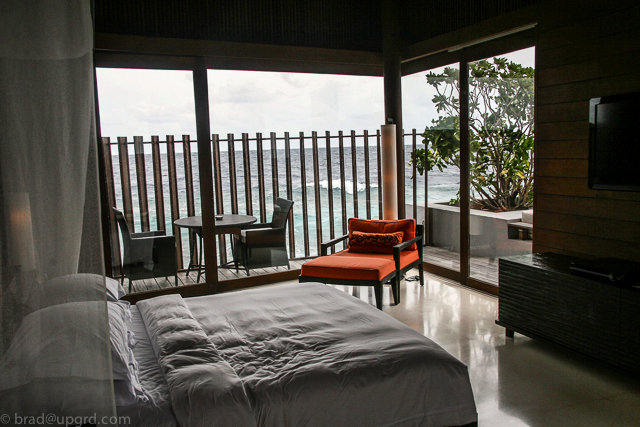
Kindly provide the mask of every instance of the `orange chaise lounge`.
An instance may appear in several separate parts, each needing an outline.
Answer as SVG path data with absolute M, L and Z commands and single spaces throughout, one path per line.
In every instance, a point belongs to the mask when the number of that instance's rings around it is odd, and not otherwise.
M 417 266 L 419 270 L 420 284 L 424 286 L 424 279 L 422 259 L 423 255 L 423 225 L 416 225 L 415 219 L 391 220 L 371 220 L 352 218 L 348 220 L 348 234 L 321 244 L 321 256 L 302 265 L 298 282 L 316 282 L 348 285 L 373 286 L 377 307 L 382 310 L 382 285 L 390 281 L 395 304 L 400 303 L 400 280 L 403 274 L 410 269 Z M 327 256 L 327 249 L 348 238 L 348 249 Z

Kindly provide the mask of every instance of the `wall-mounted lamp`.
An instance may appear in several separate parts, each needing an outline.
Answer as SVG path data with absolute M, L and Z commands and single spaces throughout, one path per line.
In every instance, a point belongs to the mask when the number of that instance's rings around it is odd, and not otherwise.
M 381 162 L 382 184 L 382 197 L 383 219 L 398 219 L 397 190 L 397 175 L 396 152 L 396 124 L 386 124 L 381 126 Z
M 33 235 L 29 193 L 24 192 L 10 193 L 8 197 L 9 219 L 9 230 L 11 238 L 11 245 L 9 249 L 9 265 L 19 267 L 23 271 L 30 271 L 35 270 L 36 266 L 35 257 L 35 251 Z

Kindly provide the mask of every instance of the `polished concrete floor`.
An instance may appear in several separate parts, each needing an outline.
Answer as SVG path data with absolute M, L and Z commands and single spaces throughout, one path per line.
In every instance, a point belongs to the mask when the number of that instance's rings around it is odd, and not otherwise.
M 464 288 L 451 281 L 436 276 L 426 275 L 426 285 L 421 288 L 417 282 L 402 281 L 401 302 L 398 306 L 390 305 L 390 287 L 385 287 L 382 310 L 433 340 L 468 366 L 478 412 L 480 427 L 526 426 L 539 427 L 640 426 L 640 381 L 613 370 L 587 357 L 553 344 L 539 342 L 516 333 L 513 339 L 505 337 L 504 329 L 494 324 L 498 311 L 497 298 Z M 334 286 L 363 300 L 374 303 L 372 287 Z

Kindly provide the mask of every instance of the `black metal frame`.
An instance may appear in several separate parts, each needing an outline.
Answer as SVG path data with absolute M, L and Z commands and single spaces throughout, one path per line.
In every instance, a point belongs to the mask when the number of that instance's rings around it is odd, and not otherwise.
M 391 284 L 394 301 L 396 305 L 400 303 L 400 281 L 404 273 L 412 268 L 417 266 L 419 271 L 420 285 L 424 287 L 423 252 L 423 245 L 424 227 L 421 223 L 416 226 L 416 237 L 393 247 L 393 256 L 395 264 L 395 270 L 380 281 L 372 280 L 342 279 L 330 279 L 322 277 L 299 275 L 299 282 L 317 282 L 343 285 L 362 286 L 373 286 L 377 308 L 382 310 L 382 286 L 393 279 Z M 418 259 L 401 268 L 400 263 L 400 252 L 415 243 L 417 244 L 419 257 Z M 321 244 L 321 256 L 328 256 L 328 248 L 332 247 L 348 238 L 350 234 L 347 234 Z

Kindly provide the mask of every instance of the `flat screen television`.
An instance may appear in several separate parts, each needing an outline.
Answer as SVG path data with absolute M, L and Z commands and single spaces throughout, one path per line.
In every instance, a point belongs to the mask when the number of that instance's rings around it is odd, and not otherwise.
M 592 189 L 631 191 L 640 191 L 640 92 L 594 98 L 590 102 L 590 134 L 588 186 Z

